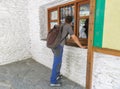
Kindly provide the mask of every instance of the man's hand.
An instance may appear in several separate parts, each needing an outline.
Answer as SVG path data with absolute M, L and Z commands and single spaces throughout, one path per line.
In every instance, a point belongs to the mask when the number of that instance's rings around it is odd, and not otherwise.
M 81 42 L 79 40 L 75 34 L 74 34 L 71 36 L 75 43 L 81 48 L 87 48 L 87 46 L 82 46 Z

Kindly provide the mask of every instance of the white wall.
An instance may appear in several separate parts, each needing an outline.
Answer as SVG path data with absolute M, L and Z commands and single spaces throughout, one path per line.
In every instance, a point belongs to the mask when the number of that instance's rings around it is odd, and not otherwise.
M 120 89 L 120 57 L 119 57 L 108 55 L 97 53 L 95 53 L 94 60 L 93 76 L 93 89 Z
M 22 60 L 28 58 L 32 57 L 31 56 L 30 51 L 29 53 L 30 45 L 29 31 L 29 27 L 28 10 L 28 0 L 0 0 L 0 65 L 13 62 L 15 61 Z
M 46 38 L 47 32 L 47 8 L 52 6 L 56 4 L 63 3 L 62 1 L 60 2 L 54 1 L 56 2 L 49 2 L 48 4 L 44 5 L 41 6 L 39 0 L 36 1 L 32 0 L 31 0 L 30 4 L 29 4 L 31 8 L 29 9 L 30 19 L 30 28 L 31 46 L 31 51 L 33 59 L 34 59 L 39 62 L 50 68 L 52 67 L 53 57 L 53 55 L 50 49 L 46 48 L 46 41 L 40 40 Z M 120 57 L 117 57 L 108 55 L 104 55 L 99 53 L 95 53 L 94 61 L 93 78 L 93 89 L 120 89 L 120 76 L 119 78 L 120 72 L 120 66 L 119 68 L 120 61 Z M 62 74 L 66 76 L 70 79 L 80 84 L 84 87 L 85 87 L 85 80 L 86 66 L 86 62 L 87 50 L 85 49 L 76 48 L 76 47 L 65 46 L 64 50 L 63 61 L 62 70 Z M 70 0 L 64 0 L 66 2 Z

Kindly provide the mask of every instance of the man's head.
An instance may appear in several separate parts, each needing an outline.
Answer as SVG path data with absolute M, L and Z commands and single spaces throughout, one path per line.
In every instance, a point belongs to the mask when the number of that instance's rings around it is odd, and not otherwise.
M 70 24 L 72 22 L 73 18 L 72 16 L 66 16 L 65 21 L 66 23 Z

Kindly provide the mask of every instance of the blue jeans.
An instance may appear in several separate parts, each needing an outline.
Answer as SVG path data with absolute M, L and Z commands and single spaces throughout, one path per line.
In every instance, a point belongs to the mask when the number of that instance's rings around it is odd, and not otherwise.
M 64 47 L 59 45 L 55 50 L 53 53 L 54 53 L 54 60 L 52 70 L 50 81 L 50 82 L 54 84 L 57 83 L 57 76 L 60 75 L 60 72 L 62 61 L 63 48 Z M 54 52 L 59 51 L 57 54 L 56 56 L 56 53 Z

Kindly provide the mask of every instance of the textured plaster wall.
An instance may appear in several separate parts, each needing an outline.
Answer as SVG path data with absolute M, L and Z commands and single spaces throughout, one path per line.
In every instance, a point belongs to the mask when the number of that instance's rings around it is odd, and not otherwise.
M 29 28 L 28 10 L 28 0 L 0 0 L 0 65 L 3 64 L 10 63 L 15 61 L 22 60 L 28 58 L 32 57 L 31 56 L 30 52 L 29 51 L 30 47 L 30 43 Z
M 95 53 L 94 60 L 93 76 L 93 89 L 120 89 L 120 57 L 119 57 L 108 55 L 97 53 Z
M 60 1 L 51 2 L 45 5 L 42 5 L 41 7 L 40 3 L 32 1 L 31 2 L 30 7 L 32 8 L 29 10 L 30 14 L 30 29 L 31 45 L 31 49 L 32 57 L 37 61 L 41 63 L 50 68 L 52 67 L 53 57 L 53 55 L 50 49 L 46 48 L 46 41 L 41 40 L 41 39 L 45 39 L 47 34 L 47 8 L 64 2 L 64 1 L 59 2 Z M 94 59 L 93 78 L 93 84 L 92 89 L 120 89 L 120 76 L 119 78 L 120 73 L 120 69 L 119 64 L 120 66 L 120 57 L 113 56 L 101 54 L 99 53 L 95 53 Z M 86 66 L 86 62 L 87 50 L 69 46 L 65 46 L 64 48 L 63 61 L 62 70 L 62 74 L 66 76 L 70 79 L 80 84 L 84 87 L 85 87 L 85 82 Z M 65 0 L 66 3 L 68 1 L 66 0 Z M 30 12 L 32 11 L 33 13 Z M 34 5 L 34 9 L 33 7 Z

